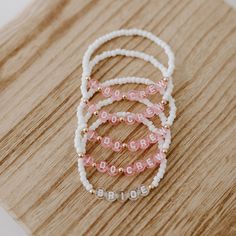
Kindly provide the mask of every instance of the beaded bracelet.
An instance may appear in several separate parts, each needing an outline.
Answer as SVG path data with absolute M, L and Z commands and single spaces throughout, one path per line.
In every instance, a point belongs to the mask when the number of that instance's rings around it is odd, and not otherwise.
M 162 137 L 157 139 L 157 138 L 156 136 L 155 137 L 150 139 L 152 143 L 154 143 L 158 142 L 158 147 L 162 150 L 163 143 L 169 145 L 170 141 L 170 137 L 171 137 L 169 129 L 156 129 L 152 122 L 153 121 L 151 121 L 147 119 L 143 119 L 142 123 L 147 126 L 152 135 L 153 134 L 160 136 Z M 85 154 L 85 155 L 81 156 L 84 158 L 85 162 L 85 166 L 91 166 L 97 167 L 98 170 L 103 173 L 107 172 L 109 174 L 113 176 L 117 174 L 118 168 L 113 168 L 116 166 L 110 166 L 108 169 L 107 163 L 104 161 L 100 162 L 100 165 L 96 165 L 94 166 L 94 159 L 89 156 Z M 160 159 L 160 155 L 165 155 L 161 150 L 161 152 L 154 156 L 147 159 L 146 161 L 146 165 L 144 166 L 143 164 L 144 162 L 139 160 L 138 163 L 140 163 L 137 171 L 135 172 L 140 173 L 142 169 L 143 172 L 146 167 L 149 168 L 154 168 L 157 162 L 159 165 Z M 90 130 L 86 131 L 84 137 L 80 136 L 80 143 L 84 143 L 84 146 L 86 146 L 88 140 L 92 138 L 97 141 L 97 137 L 91 136 L 92 135 L 88 131 L 94 132 L 103 122 L 99 119 L 98 119 L 90 126 Z M 122 168 L 120 172 L 122 173 L 123 172 L 127 175 L 134 175 L 135 171 L 132 166 L 133 165 L 129 165 L 125 168 Z M 127 113 L 128 112 L 119 112 L 115 114 L 118 117 L 125 117 Z M 132 146 L 134 141 L 132 141 L 126 146 L 132 151 L 137 151 L 137 149 L 135 146 L 135 150 L 130 146 Z M 146 141 L 145 139 L 140 139 L 146 142 L 141 143 L 142 145 L 142 149 L 146 149 L 147 148 Z M 121 147 L 120 145 L 118 149 L 117 150 L 117 146 L 115 151 L 119 151 Z M 106 147 L 110 144 L 106 143 Z M 140 165 L 143 165 L 142 168 Z
M 168 45 L 155 36 L 148 32 L 143 31 L 134 29 L 132 30 L 124 30 L 116 31 L 112 33 L 102 37 L 95 41 L 95 43 L 90 46 L 85 54 L 83 61 L 83 69 L 81 90 L 83 97 L 87 100 L 89 91 L 87 91 L 87 81 L 85 78 L 90 75 L 91 69 L 88 65 L 92 63 L 88 63 L 93 52 L 95 50 L 102 44 L 116 37 L 124 35 L 130 36 L 131 35 L 139 35 L 148 38 L 164 48 L 169 60 L 168 63 L 169 67 L 167 69 L 161 64 L 157 61 L 157 66 L 165 77 L 170 77 L 173 71 L 174 67 L 174 57 Z M 163 176 L 166 166 L 166 160 L 164 157 L 160 162 L 160 167 L 158 172 L 154 178 L 151 185 L 147 188 L 142 185 L 137 190 L 132 190 L 127 196 L 124 192 L 116 193 L 109 191 L 108 192 L 102 189 L 97 189 L 96 193 L 97 197 L 105 197 L 109 200 L 112 201 L 117 199 L 124 200 L 128 197 L 132 200 L 136 199 L 138 195 L 143 196 L 147 195 L 150 189 L 157 186 L 160 180 Z M 166 91 L 167 93 L 162 96 L 169 101 L 170 110 L 170 114 L 167 119 L 162 113 L 162 122 L 168 125 L 172 125 L 175 115 L 176 110 L 173 98 L 171 97 L 171 93 L 173 86 L 172 81 L 173 80 L 169 79 L 168 84 L 170 84 Z M 83 159 L 79 158 L 78 163 L 78 169 L 80 174 L 81 180 L 86 189 L 91 192 L 95 192 L 92 186 L 86 178 L 86 174 L 83 163 Z M 78 124 L 78 127 L 76 132 L 75 143 L 76 149 L 84 151 L 82 145 L 78 145 L 77 139 L 77 135 L 81 132 L 81 128 L 86 125 L 86 120 L 89 121 L 86 118 L 82 124 Z M 104 58 L 112 56 L 116 54 L 126 55 L 125 50 L 120 49 L 116 50 L 112 50 L 116 53 L 108 53 L 103 55 Z M 142 55 L 141 58 L 145 55 L 144 60 L 155 61 L 155 58 L 145 54 L 140 53 L 141 52 L 132 51 L 132 55 Z M 80 114 L 81 116 L 84 108 L 83 103 L 77 110 L 78 118 Z M 100 106 L 111 104 L 113 101 L 108 100 L 100 103 Z M 143 103 L 151 102 L 147 100 Z M 123 82 L 127 83 L 126 78 Z M 90 113 L 85 116 L 89 117 Z M 95 61 L 99 59 L 97 56 Z M 152 81 L 149 82 L 153 83 Z

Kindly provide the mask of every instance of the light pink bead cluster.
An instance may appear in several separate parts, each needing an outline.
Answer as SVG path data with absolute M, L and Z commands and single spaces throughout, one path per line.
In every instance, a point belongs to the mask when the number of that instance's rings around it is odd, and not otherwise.
M 144 150 L 148 148 L 151 144 L 154 144 L 158 142 L 162 142 L 165 138 L 167 136 L 165 135 L 169 133 L 169 130 L 164 128 L 159 128 L 161 129 L 156 129 L 155 132 L 150 132 L 147 136 L 142 138 L 139 140 L 132 140 L 127 143 L 119 141 L 112 140 L 110 137 L 106 136 L 103 137 L 99 136 L 97 132 L 93 130 L 88 130 L 87 133 L 87 138 L 89 141 L 93 141 L 95 142 L 99 141 L 104 148 L 110 148 L 115 152 L 119 152 L 123 150 L 121 149 L 128 148 L 130 152 L 134 152 L 140 149 L 140 150 Z
M 125 98 L 131 101 L 136 101 L 140 99 L 145 98 L 150 95 L 153 95 L 157 93 L 163 93 L 167 86 L 167 84 L 165 80 L 161 80 L 154 84 L 148 85 L 146 89 L 137 91 L 138 90 L 132 90 L 127 92 L 123 92 L 117 89 L 115 90 L 108 86 L 104 86 L 96 80 L 91 79 L 88 83 L 89 87 L 97 91 L 101 91 L 103 96 L 107 98 L 111 97 L 114 100 L 119 101 L 123 98 Z
M 160 165 L 161 161 L 165 159 L 166 155 L 162 152 L 161 152 L 151 156 L 144 160 L 138 160 L 131 164 L 124 167 L 118 167 L 115 165 L 110 165 L 105 161 L 96 162 L 92 156 L 90 155 L 86 155 L 83 157 L 84 163 L 85 166 L 90 167 L 95 167 L 99 172 L 108 174 L 111 176 L 115 176 L 119 174 L 123 174 L 123 173 L 127 176 L 131 176 L 135 174 L 143 172 L 145 169 L 154 168 Z

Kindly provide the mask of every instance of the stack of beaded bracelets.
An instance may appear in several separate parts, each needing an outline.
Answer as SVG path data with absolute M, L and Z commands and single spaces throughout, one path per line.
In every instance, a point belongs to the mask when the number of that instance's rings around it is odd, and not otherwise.
M 75 147 L 78 154 L 78 170 L 80 175 L 80 179 L 86 190 L 95 194 L 98 198 L 110 201 L 120 200 L 118 201 L 135 200 L 143 196 L 147 196 L 152 188 L 157 187 L 164 174 L 167 162 L 166 157 L 166 153 L 169 147 L 171 140 L 170 128 L 175 118 L 176 110 L 175 102 L 171 95 L 173 89 L 172 76 L 174 69 L 174 55 L 169 46 L 169 45 L 151 33 L 146 31 L 135 29 L 114 31 L 99 38 L 89 46 L 83 58 L 82 66 L 83 68 L 81 89 L 82 97 L 80 104 L 77 109 L 78 125 L 75 134 Z M 151 80 L 146 78 L 134 77 L 129 77 L 117 78 L 101 83 L 91 78 L 92 70 L 94 66 L 104 59 L 118 55 L 138 58 L 149 62 L 162 73 L 163 79 L 157 82 Z M 121 191 L 108 191 L 103 188 L 94 188 L 87 178 L 86 173 L 85 166 L 95 166 L 100 173 L 107 173 L 112 176 L 120 174 L 132 175 L 143 171 L 147 168 L 159 167 L 159 168 L 150 185 L 146 186 L 142 184 L 138 187 L 127 192 Z M 138 160 L 133 165 L 129 165 L 125 167 L 117 167 L 114 165 L 108 165 L 106 161 L 95 162 L 93 157 L 86 153 L 86 149 L 87 141 L 99 141 L 104 148 L 112 148 L 113 151 L 118 152 L 125 148 L 133 152 L 139 149 L 145 149 L 152 145 L 157 145 L 158 152 L 145 160 Z M 104 52 L 96 56 L 91 60 L 92 54 L 103 44 L 113 39 L 122 36 L 140 36 L 148 39 L 163 48 L 168 58 L 168 66 L 167 68 L 152 56 L 138 51 L 119 49 Z M 147 126 L 150 132 L 148 135 L 140 140 L 133 140 L 128 143 L 122 143 L 118 141 L 113 141 L 109 136 L 102 137 L 97 134 L 96 129 L 105 122 L 110 122 L 113 126 L 120 122 L 124 122 L 128 125 L 135 123 L 135 122 L 142 123 Z M 146 105 L 146 109 L 139 113 L 124 112 L 110 113 L 101 109 L 105 106 L 124 99 L 138 102 Z M 128 84 L 126 83 L 142 84 L 147 87 L 143 90 L 132 90 L 127 92 L 123 92 L 119 90 L 113 90 L 110 86 L 117 85 Z M 106 99 L 102 100 L 96 104 L 91 104 L 90 100 L 96 92 L 100 92 Z M 163 102 L 155 104 L 146 98 L 157 93 L 161 94 Z M 156 128 L 150 118 L 157 115 L 161 121 L 162 128 Z M 98 119 L 88 128 L 88 122 L 92 115 L 97 115 Z M 169 104 L 169 113 L 166 117 L 164 109 L 167 103 Z

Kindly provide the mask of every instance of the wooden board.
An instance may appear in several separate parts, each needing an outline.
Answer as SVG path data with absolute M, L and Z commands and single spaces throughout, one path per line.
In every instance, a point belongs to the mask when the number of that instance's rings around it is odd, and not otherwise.
M 0 47 L 0 109 L 1 113 L 0 130 L 0 195 L 1 203 L 17 221 L 21 223 L 30 234 L 37 235 L 199 235 L 235 235 L 236 203 L 235 109 L 236 73 L 236 12 L 222 1 L 209 0 L 189 1 L 185 0 L 163 1 L 152 0 L 90 1 L 66 0 L 44 1 L 36 1 L 15 20 L 1 30 Z M 105 33 L 118 29 L 134 27 L 148 30 L 159 36 L 171 45 L 176 55 L 176 70 L 174 76 L 174 95 L 178 109 L 176 122 L 172 128 L 173 140 L 168 156 L 168 166 L 166 175 L 159 187 L 146 198 L 135 202 L 119 203 L 110 203 L 99 200 L 85 191 L 80 182 L 76 167 L 76 153 L 73 146 L 74 131 L 77 123 L 75 111 L 81 97 L 80 92 L 81 59 L 88 45 Z M 117 57 L 101 63 L 96 69 L 93 76 L 101 81 L 118 76 L 127 75 L 145 76 L 155 80 L 161 75 L 150 65 L 139 60 Z M 155 171 L 150 170 L 135 178 L 114 178 L 102 176 L 95 171 L 89 170 L 89 178 L 94 185 L 112 189 L 124 188 L 129 189 L 141 182 L 150 182 Z M 147 40 L 136 37 L 117 39 L 103 46 L 99 51 L 120 47 L 144 51 L 157 57 L 166 64 L 166 58 L 163 52 Z M 125 138 L 141 136 L 147 129 L 141 125 L 128 128 L 124 126 L 119 129 L 111 130 L 105 125 L 99 132 Z M 138 105 L 126 102 L 109 109 L 139 109 Z M 99 158 L 105 153 L 101 147 L 95 145 L 90 148 Z M 146 156 L 145 152 L 138 152 L 137 157 Z M 122 158 L 130 160 L 128 155 L 123 153 Z

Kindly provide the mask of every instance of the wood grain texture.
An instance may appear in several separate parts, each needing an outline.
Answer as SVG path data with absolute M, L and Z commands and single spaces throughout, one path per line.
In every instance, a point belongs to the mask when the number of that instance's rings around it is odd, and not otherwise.
M 1 30 L 0 47 L 0 150 L 0 195 L 1 203 L 28 232 L 33 235 L 195 235 L 236 235 L 236 163 L 235 146 L 236 37 L 236 12 L 222 1 L 208 0 L 170 0 L 164 1 L 152 0 L 90 1 L 66 0 L 44 1 L 36 1 L 15 20 Z M 176 55 L 176 70 L 174 76 L 174 95 L 178 109 L 176 121 L 172 129 L 173 141 L 168 156 L 168 164 L 166 176 L 158 187 L 146 198 L 135 202 L 119 203 L 110 203 L 98 200 L 84 190 L 80 183 L 76 167 L 76 155 L 73 145 L 74 132 L 77 122 L 75 112 L 81 96 L 80 89 L 81 59 L 88 45 L 105 33 L 118 29 L 134 27 L 148 30 L 159 36 L 170 44 Z M 94 78 L 103 81 L 116 76 L 130 75 L 145 76 L 154 80 L 161 75 L 150 65 L 139 60 L 117 57 L 100 63 L 95 69 Z M 150 170 L 135 178 L 113 178 L 106 176 L 101 177 L 97 172 L 89 170 L 89 178 L 95 186 L 103 186 L 110 189 L 131 188 L 139 183 L 150 181 L 154 173 Z M 108 49 L 120 47 L 145 51 L 159 58 L 166 64 L 166 58 L 163 52 L 147 40 L 136 37 L 117 39 L 103 46 L 98 52 Z M 98 132 L 127 140 L 131 137 L 141 137 L 147 129 L 141 125 L 111 130 L 109 126 L 103 126 Z M 90 149 L 96 156 L 111 159 L 112 153 L 106 152 L 99 146 L 91 144 Z M 109 108 L 113 110 L 126 109 L 134 110 L 140 109 L 141 105 L 125 102 Z M 131 160 L 127 154 L 114 155 L 114 160 L 126 160 Z M 148 154 L 139 152 L 138 158 Z

